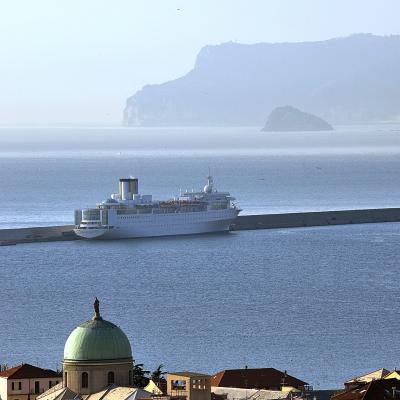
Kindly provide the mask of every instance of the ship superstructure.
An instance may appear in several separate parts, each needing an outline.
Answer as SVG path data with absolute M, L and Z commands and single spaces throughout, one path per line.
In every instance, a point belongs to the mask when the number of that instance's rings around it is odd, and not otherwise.
M 138 192 L 138 178 L 123 178 L 119 180 L 119 192 L 111 195 L 109 199 L 97 204 L 95 208 L 90 208 L 75 210 L 75 234 L 90 239 L 98 238 L 107 239 L 147 237 L 227 231 L 240 211 L 229 192 L 218 192 L 214 187 L 213 177 L 208 176 L 208 181 L 203 190 L 198 192 L 190 191 L 183 192 L 179 196 L 169 200 L 153 200 L 152 195 L 143 195 Z

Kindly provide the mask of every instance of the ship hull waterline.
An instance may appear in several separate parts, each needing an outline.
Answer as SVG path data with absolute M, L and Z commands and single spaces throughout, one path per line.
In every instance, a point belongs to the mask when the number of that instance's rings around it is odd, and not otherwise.
M 109 229 L 107 228 L 83 229 L 79 228 L 75 228 L 74 231 L 77 235 L 85 239 L 94 240 L 122 239 L 135 238 L 144 238 L 168 236 L 189 235 L 223 232 L 229 231 L 232 224 L 236 218 L 236 216 L 233 218 L 210 221 L 195 222 L 183 225 L 181 224 L 165 226 L 161 225 L 157 226 L 149 226 L 145 223 L 136 224 L 132 224 L 126 227 L 122 226 Z

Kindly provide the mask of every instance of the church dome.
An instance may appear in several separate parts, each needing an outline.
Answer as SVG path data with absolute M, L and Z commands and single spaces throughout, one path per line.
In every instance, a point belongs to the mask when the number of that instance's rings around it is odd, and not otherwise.
M 98 361 L 132 359 L 132 353 L 130 344 L 128 339 L 124 332 L 116 325 L 101 318 L 98 310 L 93 318 L 74 329 L 67 339 L 64 350 L 64 361 Z

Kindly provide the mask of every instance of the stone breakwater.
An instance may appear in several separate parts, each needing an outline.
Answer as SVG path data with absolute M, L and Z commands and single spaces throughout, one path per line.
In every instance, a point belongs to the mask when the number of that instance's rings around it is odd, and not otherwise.
M 73 231 L 74 225 L 63 225 L 61 226 L 31 227 L 27 228 L 1 229 L 0 232 L 0 245 L 11 245 L 19 243 L 27 243 L 38 242 L 75 240 L 79 239 Z
M 370 209 L 348 210 L 309 212 L 288 213 L 280 214 L 271 214 L 249 215 L 239 216 L 232 226 L 232 230 L 272 229 L 284 228 L 307 227 L 352 224 L 372 223 L 395 222 L 400 221 L 400 208 L 384 208 L 382 209 Z
M 244 215 L 238 217 L 232 225 L 231 229 L 235 231 L 244 230 L 290 228 L 352 224 L 371 223 L 400 222 L 400 208 L 384 208 L 382 209 L 370 209 L 348 210 L 292 213 L 274 214 Z M 21 228 L 0 230 L 0 245 L 12 245 L 20 243 L 25 243 L 55 241 L 67 241 L 80 239 L 73 231 L 73 225 Z

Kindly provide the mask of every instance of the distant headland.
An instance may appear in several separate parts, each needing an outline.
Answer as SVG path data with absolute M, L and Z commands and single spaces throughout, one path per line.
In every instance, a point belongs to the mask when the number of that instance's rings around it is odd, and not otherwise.
M 334 124 L 385 122 L 399 120 L 400 86 L 397 67 L 400 63 L 400 35 L 378 36 L 367 34 L 357 34 L 347 37 L 315 42 L 239 44 L 231 42 L 202 48 L 198 55 L 193 69 L 180 78 L 160 84 L 147 85 L 128 98 L 124 112 L 124 124 L 131 126 L 263 126 L 266 117 L 278 104 L 293 104 Z
M 266 123 L 262 131 L 268 131 L 266 132 L 277 131 L 329 131 L 334 129 L 330 124 L 319 117 L 299 110 L 291 106 L 276 107 L 270 114 Z

